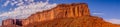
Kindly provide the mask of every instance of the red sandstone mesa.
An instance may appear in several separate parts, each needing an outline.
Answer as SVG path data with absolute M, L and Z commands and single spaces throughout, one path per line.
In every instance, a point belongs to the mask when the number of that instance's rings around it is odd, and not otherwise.
M 112 24 L 103 20 L 103 19 L 99 17 L 91 16 L 89 11 L 88 6 L 86 3 L 74 3 L 72 4 L 60 4 L 56 6 L 56 7 L 49 10 L 46 10 L 42 12 L 38 12 L 34 14 L 33 14 L 26 19 L 21 20 L 7 20 L 3 21 L 3 25 L 9 25 L 14 24 L 15 21 L 16 21 L 15 25 L 20 25 L 24 27 L 46 27 L 44 26 L 51 27 L 120 27 L 120 25 Z M 11 23 L 8 23 L 9 22 Z M 37 22 L 39 23 L 36 23 Z
M 37 14 L 34 14 L 29 17 L 27 17 L 29 18 L 23 21 L 23 25 L 26 25 L 33 22 L 39 22 L 49 20 L 53 20 L 54 18 L 58 18 L 71 17 L 77 17 L 86 16 L 90 16 L 89 10 L 87 6 L 88 5 L 84 3 L 81 3 L 77 4 L 60 4 L 56 7 L 50 10 L 45 11 L 36 13 Z
M 6 19 L 8 20 L 3 20 L 2 25 L 11 25 L 15 22 L 14 21 L 13 19 Z

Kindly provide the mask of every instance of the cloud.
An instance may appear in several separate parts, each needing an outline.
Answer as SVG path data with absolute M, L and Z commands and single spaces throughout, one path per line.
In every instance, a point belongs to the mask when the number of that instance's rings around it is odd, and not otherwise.
M 91 13 L 97 15 L 101 15 L 105 13 Z
M 42 2 L 33 2 L 35 0 L 28 1 L 30 0 L 25 0 L 33 3 L 29 3 L 28 5 L 22 3 L 18 6 L 20 7 L 15 8 L 11 11 L 2 13 L 1 15 L 0 13 L 0 18 L 12 18 L 21 19 L 26 18 L 32 14 L 36 13 L 37 12 L 42 12 L 44 10 L 48 10 L 52 8 L 56 7 L 57 4 L 53 3 L 55 4 L 51 4 L 47 2 L 49 1 L 44 2 L 40 1 Z M 20 3 L 15 3 L 18 4 Z M 15 0 L 13 0 L 13 1 L 14 1 Z M 22 4 L 22 5 L 21 6 L 21 4 Z
M 18 3 L 18 2 L 15 1 L 11 3 L 12 6 Z
M 115 24 L 120 24 L 120 19 L 109 19 L 105 21 Z
M 5 2 L 3 6 L 7 6 L 8 5 L 10 1 L 9 0 Z
M 34 0 L 6 0 L 6 2 L 2 5 L 5 6 L 10 5 L 14 6 L 14 5 L 18 6 L 25 5 L 25 2 L 27 4 L 34 3 Z

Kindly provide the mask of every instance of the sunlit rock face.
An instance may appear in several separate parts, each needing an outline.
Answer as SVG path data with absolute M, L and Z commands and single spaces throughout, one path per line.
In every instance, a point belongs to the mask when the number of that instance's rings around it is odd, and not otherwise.
M 87 4 L 83 3 L 75 3 L 71 4 L 61 4 L 57 5 L 57 7 L 50 9 L 52 10 L 48 10 L 41 12 L 39 12 L 35 14 L 33 14 L 21 23 L 23 23 L 23 25 L 27 25 L 27 24 L 35 22 L 39 22 L 49 20 L 53 20 L 55 18 L 59 18 L 72 17 L 77 17 L 86 16 L 90 16 L 89 10 Z
M 22 26 L 22 24 L 21 24 L 23 19 L 7 19 L 2 21 L 2 25 L 15 25 Z
M 2 21 L 2 25 L 13 25 L 14 24 L 14 20 L 12 19 L 7 19 Z
M 72 17 L 62 18 L 58 18 L 51 21 L 37 22 L 31 23 L 25 26 L 22 27 L 120 27 L 120 25 L 113 24 L 105 21 L 101 18 L 100 17 L 92 16 L 82 16 L 80 17 Z

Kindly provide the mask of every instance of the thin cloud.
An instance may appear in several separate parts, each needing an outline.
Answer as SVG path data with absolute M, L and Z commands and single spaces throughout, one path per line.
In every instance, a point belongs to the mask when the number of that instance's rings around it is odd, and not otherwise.
M 10 1 L 9 0 L 5 2 L 3 6 L 7 6 L 8 5 Z
M 103 13 L 91 13 L 95 15 L 101 15 L 105 13 Z
M 105 21 L 115 24 L 120 24 L 120 19 L 109 19 Z

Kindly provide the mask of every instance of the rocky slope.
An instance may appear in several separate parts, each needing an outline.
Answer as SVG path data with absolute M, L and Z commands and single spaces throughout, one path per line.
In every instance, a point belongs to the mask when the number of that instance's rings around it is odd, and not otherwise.
M 3 20 L 3 25 L 2 23 L 3 26 L 1 27 L 6 27 L 4 26 L 8 27 L 10 25 L 12 27 L 120 27 L 120 25 L 112 24 L 103 20 L 103 19 L 99 17 L 91 16 L 87 5 L 86 3 L 73 3 L 71 4 L 60 4 L 56 6 L 56 7 L 49 10 L 46 10 L 42 12 L 38 12 L 34 14 L 33 14 L 26 19 L 11 19 Z M 16 26 L 13 26 L 14 25 Z
M 69 17 L 63 18 L 57 18 L 53 20 L 50 21 L 38 22 L 31 23 L 23 27 L 120 27 L 120 25 L 113 24 L 108 22 L 105 22 L 102 18 L 94 16 L 82 16 L 80 17 L 71 17 L 67 18 Z

